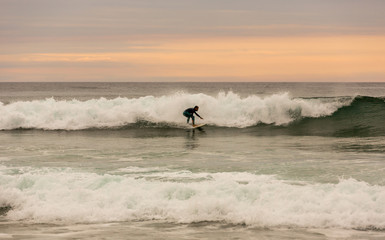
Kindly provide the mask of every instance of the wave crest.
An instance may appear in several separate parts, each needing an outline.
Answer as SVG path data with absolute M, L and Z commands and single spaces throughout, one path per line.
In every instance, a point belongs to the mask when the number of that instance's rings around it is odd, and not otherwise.
M 180 92 L 175 94 L 160 97 L 148 96 L 137 98 L 127 98 L 121 97 L 113 99 L 100 98 L 86 101 L 72 100 L 56 100 L 52 98 L 43 100 L 25 101 L 20 101 L 7 104 L 0 103 L 0 130 L 9 130 L 21 128 L 26 129 L 67 130 L 77 130 L 93 128 L 115 128 L 143 121 L 155 124 L 165 124 L 178 127 L 184 127 L 186 119 L 181 115 L 186 108 L 196 105 L 200 106 L 199 114 L 205 119 L 205 123 L 216 126 L 225 127 L 236 127 L 241 128 L 253 126 L 260 123 L 280 125 L 284 125 L 302 117 L 318 117 L 331 115 L 339 108 L 350 104 L 353 98 L 323 98 L 313 99 L 291 98 L 288 93 L 276 94 L 264 97 L 252 95 L 243 98 L 234 92 L 221 92 L 214 96 L 203 94 L 189 94 Z

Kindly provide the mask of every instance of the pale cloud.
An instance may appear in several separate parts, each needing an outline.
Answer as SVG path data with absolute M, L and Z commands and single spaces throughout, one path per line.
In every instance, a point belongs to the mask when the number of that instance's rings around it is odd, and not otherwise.
M 110 62 L 114 60 L 109 55 L 103 54 L 75 54 L 77 53 L 72 54 L 68 53 L 64 54 L 44 53 L 46 54 L 33 54 L 29 55 L 21 56 L 18 60 L 22 62 L 75 62 L 73 63 L 82 62 Z

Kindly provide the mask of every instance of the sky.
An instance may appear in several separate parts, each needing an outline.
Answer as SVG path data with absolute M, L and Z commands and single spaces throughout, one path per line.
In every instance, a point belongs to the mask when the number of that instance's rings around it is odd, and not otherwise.
M 205 81 L 232 82 L 242 81 L 269 82 L 385 82 L 385 33 L 384 0 L 234 0 L 51 0 L 0 0 L 0 82 L 178 82 Z

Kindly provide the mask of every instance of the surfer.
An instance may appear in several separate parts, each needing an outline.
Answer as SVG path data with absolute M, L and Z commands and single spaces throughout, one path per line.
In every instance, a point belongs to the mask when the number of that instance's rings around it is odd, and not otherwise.
M 195 125 L 195 121 L 194 112 L 199 118 L 204 119 L 196 112 L 200 109 L 199 108 L 198 106 L 193 107 L 195 108 L 190 108 L 186 109 L 183 113 L 184 116 L 187 117 L 187 122 L 188 124 L 191 117 L 192 121 L 192 125 L 194 126 Z

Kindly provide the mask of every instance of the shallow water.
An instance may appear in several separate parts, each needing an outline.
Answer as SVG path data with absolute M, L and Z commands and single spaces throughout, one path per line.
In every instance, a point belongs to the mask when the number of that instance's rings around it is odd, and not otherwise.
M 185 240 L 204 239 L 305 239 L 317 240 L 326 239 L 358 239 L 379 240 L 384 238 L 383 232 L 373 231 L 350 230 L 340 229 L 300 229 L 282 228 L 276 229 L 260 228 L 218 223 L 205 223 L 177 224 L 161 222 L 154 222 L 150 223 L 144 222 L 125 222 L 123 223 L 83 224 L 65 225 L 33 224 L 8 223 L 5 225 L 0 225 L 4 232 L 0 235 L 0 239 L 68 239 L 181 239 Z

